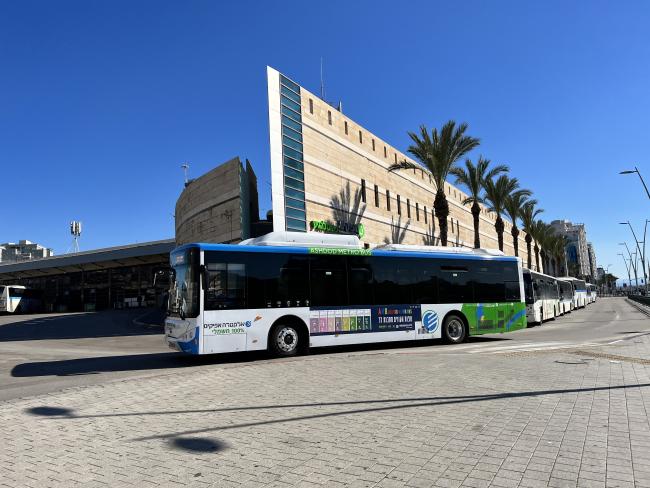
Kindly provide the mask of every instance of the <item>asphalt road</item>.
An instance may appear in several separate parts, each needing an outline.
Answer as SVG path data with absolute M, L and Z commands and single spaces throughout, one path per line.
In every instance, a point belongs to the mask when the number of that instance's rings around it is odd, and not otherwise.
M 42 394 L 70 387 L 98 384 L 128 377 L 155 376 L 165 370 L 199 368 L 221 363 L 256 362 L 270 361 L 264 353 L 250 353 L 216 356 L 188 357 L 170 351 L 164 346 L 160 328 L 141 325 L 137 319 L 147 320 L 146 313 L 140 310 L 95 313 L 0 316 L 0 401 Z M 650 332 L 650 319 L 623 298 L 601 298 L 595 304 L 539 326 L 507 334 L 497 334 L 471 338 L 468 343 L 455 346 L 443 345 L 439 341 L 406 345 L 402 343 L 315 350 L 311 355 L 416 354 L 500 354 L 509 352 L 591 346 L 615 343 L 627 337 Z M 308 358 L 293 358 L 289 361 L 302 361 Z

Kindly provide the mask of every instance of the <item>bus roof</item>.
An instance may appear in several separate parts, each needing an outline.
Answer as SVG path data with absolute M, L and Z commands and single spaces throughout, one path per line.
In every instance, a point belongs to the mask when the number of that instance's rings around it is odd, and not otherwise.
M 206 251 L 267 253 L 280 253 L 324 255 L 373 256 L 404 257 L 422 257 L 476 260 L 494 260 L 516 262 L 521 259 L 514 256 L 508 256 L 491 253 L 489 251 L 453 248 L 447 250 L 436 248 L 426 251 L 423 246 L 413 246 L 414 249 L 407 249 L 408 246 L 402 246 L 398 249 L 386 248 L 377 248 L 371 249 L 342 247 L 342 248 L 318 246 L 288 246 L 233 244 L 193 243 L 189 243 L 175 248 L 171 253 L 175 253 L 192 248 L 197 248 Z

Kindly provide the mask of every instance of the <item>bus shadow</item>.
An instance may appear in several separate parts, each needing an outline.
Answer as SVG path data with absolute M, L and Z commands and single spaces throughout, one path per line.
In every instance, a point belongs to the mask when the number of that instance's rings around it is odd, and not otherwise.
M 251 353 L 236 353 L 213 356 L 190 356 L 175 352 L 108 356 L 50 361 L 30 362 L 16 365 L 11 371 L 11 377 L 18 377 L 69 376 L 107 373 L 184 368 L 227 363 L 231 364 L 251 362 L 266 359 L 266 355 Z
M 163 326 L 157 324 L 158 319 L 149 321 L 151 325 L 133 320 L 142 314 L 149 315 L 146 309 L 137 310 L 122 310 L 50 316 L 46 315 L 39 315 L 31 317 L 16 316 L 14 321 L 0 325 L 0 342 L 91 338 L 162 334 Z
M 11 377 L 18 377 L 69 376 L 108 373 L 167 369 L 188 368 L 209 365 L 250 363 L 266 360 L 279 361 L 290 361 L 299 360 L 304 356 L 282 359 L 272 359 L 266 351 L 251 351 L 224 354 L 191 356 L 176 352 L 169 352 L 106 356 L 49 361 L 29 362 L 18 364 L 11 371 Z M 312 350 L 309 355 L 318 357 L 323 355 L 388 351 L 396 349 L 414 349 L 445 344 L 440 340 L 384 343 L 357 345 L 333 346 Z M 469 339 L 471 343 L 486 343 L 511 339 L 502 338 L 476 337 Z

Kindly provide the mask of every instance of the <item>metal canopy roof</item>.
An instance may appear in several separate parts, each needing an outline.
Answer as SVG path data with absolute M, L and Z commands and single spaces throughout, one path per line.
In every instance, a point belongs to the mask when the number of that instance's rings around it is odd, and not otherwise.
M 168 261 L 168 255 L 176 247 L 174 239 L 163 240 L 134 244 L 61 255 L 41 259 L 9 264 L 0 264 L 0 281 L 15 279 L 55 275 L 73 272 L 99 270 L 127 266 L 133 266 L 160 262 L 163 257 Z

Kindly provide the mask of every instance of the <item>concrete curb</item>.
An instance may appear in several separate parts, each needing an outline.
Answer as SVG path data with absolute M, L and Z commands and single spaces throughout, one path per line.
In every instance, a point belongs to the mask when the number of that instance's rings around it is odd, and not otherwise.
M 630 299 L 626 297 L 626 302 L 631 305 L 639 311 L 649 317 L 650 317 L 650 307 L 644 305 L 640 303 Z

